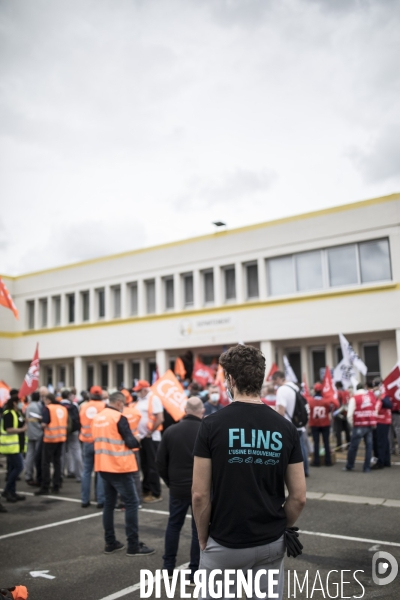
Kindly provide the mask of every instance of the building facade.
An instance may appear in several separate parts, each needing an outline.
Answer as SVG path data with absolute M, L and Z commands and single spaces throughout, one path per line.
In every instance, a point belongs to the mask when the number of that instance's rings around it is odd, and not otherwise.
M 324 365 L 335 366 L 341 359 L 338 332 L 343 332 L 368 366 L 369 376 L 387 375 L 400 356 L 400 193 L 389 196 L 184 240 L 15 277 L 2 276 L 21 314 L 18 322 L 8 310 L 0 309 L 0 377 L 13 387 L 20 385 L 38 341 L 41 361 L 41 383 L 75 385 L 80 391 L 94 383 L 114 387 L 131 384 L 133 378 L 149 378 L 157 365 L 159 372 L 164 372 L 180 354 L 189 349 L 207 364 L 229 346 L 238 342 L 253 344 L 265 353 L 268 369 L 275 360 L 281 367 L 283 354 L 287 355 L 298 377 L 305 374 L 309 383 L 317 380 Z

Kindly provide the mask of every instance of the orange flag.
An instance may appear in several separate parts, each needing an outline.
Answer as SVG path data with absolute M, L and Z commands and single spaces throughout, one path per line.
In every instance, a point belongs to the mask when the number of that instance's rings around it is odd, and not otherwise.
M 337 391 L 333 384 L 331 374 L 330 367 L 326 366 L 324 378 L 323 383 L 323 387 L 322 394 L 323 392 L 323 397 L 328 399 L 332 401 L 335 406 L 339 407 Z
M 1 379 L 0 384 L 0 408 L 4 406 L 5 402 L 6 403 L 10 396 L 9 392 L 11 388 L 3 381 Z
M 175 421 L 179 421 L 185 414 L 185 408 L 187 399 L 182 386 L 172 371 L 173 370 L 168 370 L 165 374 L 156 381 L 150 388 L 150 392 L 154 397 L 158 397 L 166 410 L 172 417 Z
M 5 307 L 10 309 L 13 313 L 16 318 L 19 319 L 19 316 L 18 311 L 12 299 L 10 294 L 7 289 L 2 279 L 0 277 L 0 305 L 5 306 Z
M 38 388 L 39 380 L 40 365 L 39 360 L 39 355 L 38 344 L 37 344 L 34 356 L 30 366 L 26 374 L 23 382 L 18 394 L 19 398 L 25 397 L 33 392 Z
M 175 375 L 179 376 L 181 380 L 184 380 L 186 376 L 186 370 L 184 366 L 184 364 L 181 358 L 179 357 L 175 360 L 174 371 Z

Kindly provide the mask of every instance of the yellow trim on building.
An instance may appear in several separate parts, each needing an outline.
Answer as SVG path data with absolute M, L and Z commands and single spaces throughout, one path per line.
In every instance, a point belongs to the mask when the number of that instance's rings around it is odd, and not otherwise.
M 239 304 L 230 304 L 213 307 L 176 312 L 164 313 L 115 319 L 104 321 L 99 321 L 92 323 L 83 323 L 50 328 L 27 330 L 19 332 L 0 332 L 0 338 L 17 338 L 27 336 L 47 334 L 52 333 L 73 332 L 78 330 L 148 322 L 166 319 L 175 319 L 193 317 L 209 314 L 274 306 L 322 300 L 340 297 L 354 296 L 379 292 L 400 291 L 400 284 L 394 283 L 383 284 L 370 286 L 361 286 L 357 288 L 342 290 L 329 290 L 317 293 L 297 295 L 279 299 L 270 298 L 265 300 L 251 301 Z
M 214 238 L 218 236 L 224 236 L 241 233 L 264 228 L 317 217 L 360 208 L 373 205 L 400 200 L 400 193 L 397 193 L 389 195 L 351 203 L 282 218 L 223 231 L 218 231 L 211 234 L 206 234 L 153 246 L 127 251 L 120 253 L 99 257 L 61 266 L 28 273 L 17 276 L 13 276 L 3 275 L 3 277 L 13 280 L 34 276 L 46 273 L 50 273 L 68 269 L 126 257 L 182 245 Z

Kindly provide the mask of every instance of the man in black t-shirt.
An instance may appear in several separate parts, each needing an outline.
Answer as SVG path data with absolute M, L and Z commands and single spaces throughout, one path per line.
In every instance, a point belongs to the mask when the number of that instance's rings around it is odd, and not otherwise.
M 260 577 L 260 591 L 266 593 L 273 576 L 267 572 L 272 569 L 279 570 L 279 577 L 275 576 L 276 584 L 272 588 L 282 599 L 283 591 L 283 559 L 285 548 L 284 535 L 286 527 L 292 527 L 304 507 L 306 490 L 302 455 L 298 433 L 294 425 L 262 402 L 260 398 L 261 389 L 265 375 L 265 358 L 259 350 L 251 346 L 237 345 L 220 356 L 220 363 L 226 374 L 228 391 L 233 397 L 233 402 L 223 410 L 215 413 L 203 420 L 195 443 L 192 505 L 197 527 L 201 552 L 200 567 L 208 572 L 214 569 L 228 569 L 243 570 L 245 577 L 248 569 L 253 569 L 253 579 L 259 569 L 265 569 L 267 574 Z M 289 493 L 285 503 L 285 482 Z M 236 586 L 231 586 L 229 592 L 236 592 Z

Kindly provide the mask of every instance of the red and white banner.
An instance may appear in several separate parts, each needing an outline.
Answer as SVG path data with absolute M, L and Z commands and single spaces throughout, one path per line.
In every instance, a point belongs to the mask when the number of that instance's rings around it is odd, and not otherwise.
M 25 397 L 33 392 L 38 388 L 39 382 L 39 371 L 40 373 L 39 359 L 38 344 L 37 344 L 34 356 L 30 366 L 19 391 L 19 398 Z
M 6 287 L 2 279 L 0 277 L 0 305 L 4 306 L 12 311 L 15 317 L 18 319 L 19 317 L 18 311 L 13 301 L 11 296 Z
M 153 384 L 150 389 L 150 393 L 159 398 L 165 408 L 175 421 L 179 421 L 185 414 L 185 410 L 187 399 L 182 386 L 172 371 L 173 370 L 169 370 Z
M 193 370 L 192 379 L 204 387 L 209 383 L 214 383 L 215 375 L 215 371 L 211 368 L 201 362 L 200 360 L 196 359 Z
M 395 366 L 383 382 L 383 396 L 389 396 L 392 401 L 392 411 L 400 411 L 400 362 L 395 365 Z

